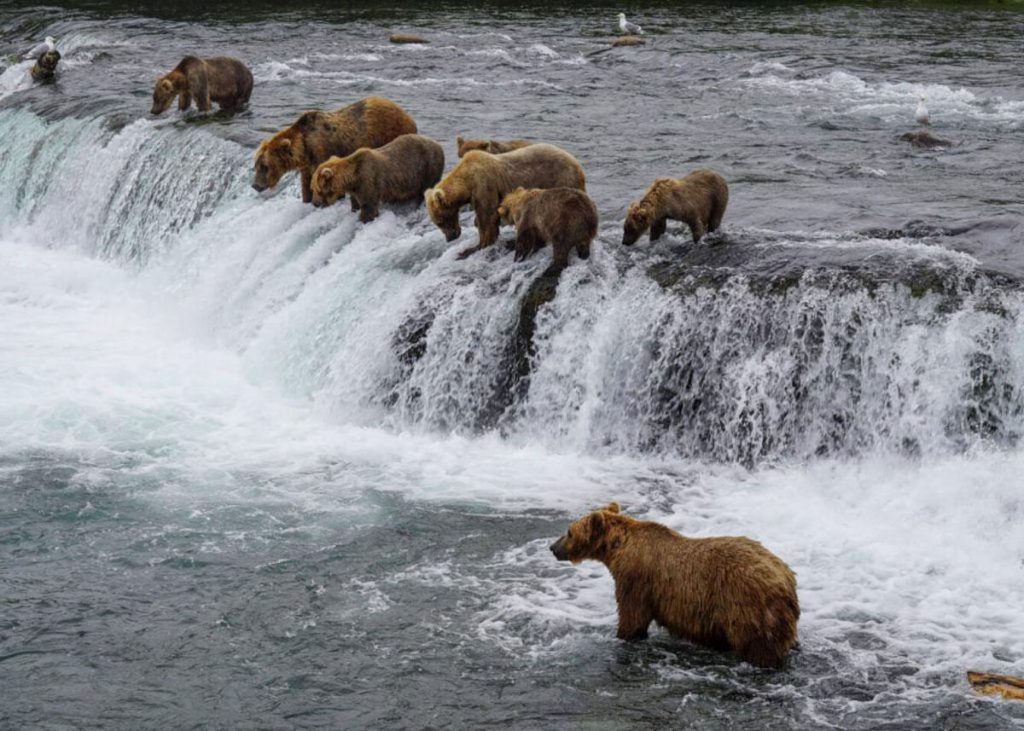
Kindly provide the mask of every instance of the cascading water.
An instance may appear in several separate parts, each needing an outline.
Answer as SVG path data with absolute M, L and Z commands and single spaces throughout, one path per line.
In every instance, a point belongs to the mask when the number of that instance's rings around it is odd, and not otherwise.
M 0 589 L 14 618 L 0 634 L 0 685 L 15 702 L 0 704 L 0 724 L 215 725 L 427 726 L 444 716 L 457 725 L 641 724 L 631 709 L 649 708 L 649 723 L 709 727 L 937 725 L 964 715 L 981 728 L 1021 723 L 1020 711 L 971 698 L 962 681 L 966 667 L 1024 673 L 1020 437 L 1024 430 L 1024 292 L 1018 251 L 1022 204 L 999 191 L 1022 182 L 1012 137 L 1024 102 L 1004 98 L 998 54 L 1009 41 L 984 13 L 968 18 L 985 40 L 972 82 L 898 81 L 884 67 L 854 72 L 804 57 L 765 28 L 805 33 L 800 13 L 732 10 L 694 15 L 703 25 L 683 52 L 661 37 L 629 55 L 609 52 L 565 18 L 517 14 L 518 32 L 449 9 L 426 47 L 388 47 L 373 15 L 256 21 L 232 17 L 174 25 L 197 46 L 227 51 L 243 27 L 258 89 L 245 115 L 146 117 L 148 84 L 179 53 L 161 19 L 71 13 L 55 31 L 69 38 L 63 78 L 51 89 L 25 85 L 18 63 L 0 74 L 0 533 Z M 549 139 L 581 158 L 603 221 L 590 261 L 573 261 L 557 283 L 544 277 L 549 251 L 517 264 L 501 244 L 459 262 L 455 252 L 476 234 L 467 211 L 461 244 L 450 246 L 417 206 L 402 206 L 363 226 L 345 204 L 321 210 L 300 203 L 294 178 L 269 194 L 250 189 L 251 155 L 258 140 L 308 106 L 335 106 L 372 92 L 396 98 L 454 159 L 454 134 Z M 802 606 L 801 647 L 786 672 L 768 675 L 661 635 L 639 648 L 614 641 L 614 593 L 603 566 L 560 567 L 545 548 L 571 517 L 611 499 L 691 535 L 751 534 L 797 570 Z M 701 166 L 721 168 L 733 188 L 724 233 L 695 246 L 674 225 L 660 242 L 620 246 L 622 209 L 654 176 Z M 897 143 L 905 108 L 924 93 L 958 149 L 915 156 Z M 897 53 L 886 22 L 857 10 L 880 55 Z M 42 8 L 0 31 L 14 40 L 48 15 Z M 665 67 L 686 76 L 656 89 L 641 82 Z M 102 70 L 110 80 L 86 95 L 83 79 Z M 644 26 L 670 28 L 679 18 L 651 13 Z M 928 15 L 951 34 L 967 20 Z M 203 710 L 184 713 L 168 692 Z M 158 39 L 156 60 L 139 39 Z

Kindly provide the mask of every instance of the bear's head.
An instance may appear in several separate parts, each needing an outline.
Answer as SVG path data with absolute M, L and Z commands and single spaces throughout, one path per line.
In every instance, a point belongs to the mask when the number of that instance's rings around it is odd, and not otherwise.
M 621 531 L 616 529 L 616 517 L 621 513 L 618 502 L 612 502 L 606 506 L 585 516 L 571 524 L 566 533 L 549 547 L 552 552 L 559 561 L 570 561 L 575 564 L 587 559 L 602 561 L 608 557 L 609 550 L 618 547 L 622 540 Z
M 503 224 L 507 225 L 516 223 L 516 218 L 520 212 L 524 203 L 535 195 L 535 191 L 518 187 L 506 195 L 502 200 L 498 208 L 498 214 Z
M 330 206 L 335 203 L 354 187 L 357 177 L 361 154 L 358 152 L 345 158 L 335 156 L 319 166 L 313 176 L 311 184 L 313 206 L 318 207 Z
M 654 208 L 647 200 L 638 202 L 631 203 L 627 210 L 624 225 L 622 244 L 628 246 L 634 244 L 642 234 L 650 228 L 654 218 Z
M 428 214 L 431 220 L 445 235 L 446 241 L 451 242 L 461 236 L 461 228 L 459 220 L 459 204 L 450 200 L 448 195 L 439 186 L 427 190 L 424 194 Z
M 457 136 L 457 153 L 460 158 L 464 157 L 467 152 L 474 150 L 481 150 L 486 152 L 490 152 L 490 142 L 487 140 L 477 140 L 473 139 L 467 140 L 460 136 Z
M 301 156 L 301 138 L 294 138 L 289 134 L 290 130 L 286 130 L 262 142 L 255 155 L 253 188 L 261 192 L 277 185 L 283 175 L 290 170 L 300 166 L 298 162 Z
M 179 92 L 178 84 L 176 82 L 174 72 L 158 80 L 155 85 L 153 91 L 153 104 L 151 110 L 151 114 L 158 115 L 167 110 Z

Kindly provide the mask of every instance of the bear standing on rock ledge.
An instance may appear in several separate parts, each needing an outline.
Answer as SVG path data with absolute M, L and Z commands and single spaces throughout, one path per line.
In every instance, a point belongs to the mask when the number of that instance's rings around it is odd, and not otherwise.
M 405 134 L 414 134 L 418 131 L 415 121 L 397 103 L 382 97 L 372 96 L 333 112 L 315 110 L 305 112 L 290 126 L 262 142 L 256 152 L 253 188 L 259 192 L 276 186 L 284 174 L 291 170 L 299 170 L 303 203 L 312 203 L 312 178 L 316 168 L 333 156 L 346 157 L 363 147 L 378 148 Z
M 621 514 L 615 502 L 572 523 L 567 533 L 550 547 L 556 558 L 577 563 L 586 559 L 604 562 L 614 578 L 619 617 L 618 638 L 626 640 L 645 639 L 652 619 L 675 635 L 714 649 L 735 651 L 742 659 L 758 667 L 779 668 L 795 643 L 799 610 L 795 576 L 785 563 L 757 542 L 743 537 L 688 538 L 658 523 L 637 520 Z
M 179 102 L 179 110 L 186 111 L 194 100 L 198 109 L 204 113 L 212 108 L 212 102 L 216 102 L 222 109 L 235 110 L 244 106 L 249 100 L 253 86 L 253 77 L 248 68 L 239 60 L 227 57 L 217 57 L 202 59 L 192 56 L 185 56 L 175 69 L 159 79 L 154 86 L 152 114 L 159 115 L 169 108 L 176 95 Z
M 688 224 L 695 244 L 707 233 L 716 231 L 720 226 L 729 198 L 728 187 L 723 177 L 712 170 L 696 170 L 682 179 L 660 178 L 650 185 L 642 199 L 629 206 L 624 224 L 623 245 L 632 245 L 649 228 L 651 241 L 657 240 L 666 231 L 667 219 L 678 220 Z

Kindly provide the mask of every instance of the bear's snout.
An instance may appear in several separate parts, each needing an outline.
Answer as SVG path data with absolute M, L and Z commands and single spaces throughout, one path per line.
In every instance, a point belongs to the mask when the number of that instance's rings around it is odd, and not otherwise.
M 261 183 L 257 182 L 253 182 L 252 186 L 254 190 L 258 192 L 262 192 L 266 190 L 267 186 Z
M 569 560 L 568 553 L 564 545 L 564 538 L 560 538 L 549 547 L 556 559 L 562 561 Z
M 447 243 L 451 243 L 460 237 L 461 232 L 452 230 L 445 233 Z
M 622 245 L 629 246 L 633 245 L 636 241 L 638 237 L 637 235 L 626 232 L 623 236 L 622 241 Z

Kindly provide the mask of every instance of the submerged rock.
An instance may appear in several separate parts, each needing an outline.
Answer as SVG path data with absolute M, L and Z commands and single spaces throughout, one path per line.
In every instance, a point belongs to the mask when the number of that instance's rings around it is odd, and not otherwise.
M 913 147 L 925 149 L 930 149 L 953 146 L 951 142 L 934 136 L 929 131 L 919 131 L 917 132 L 909 132 L 904 134 L 899 138 L 903 141 L 909 142 Z

